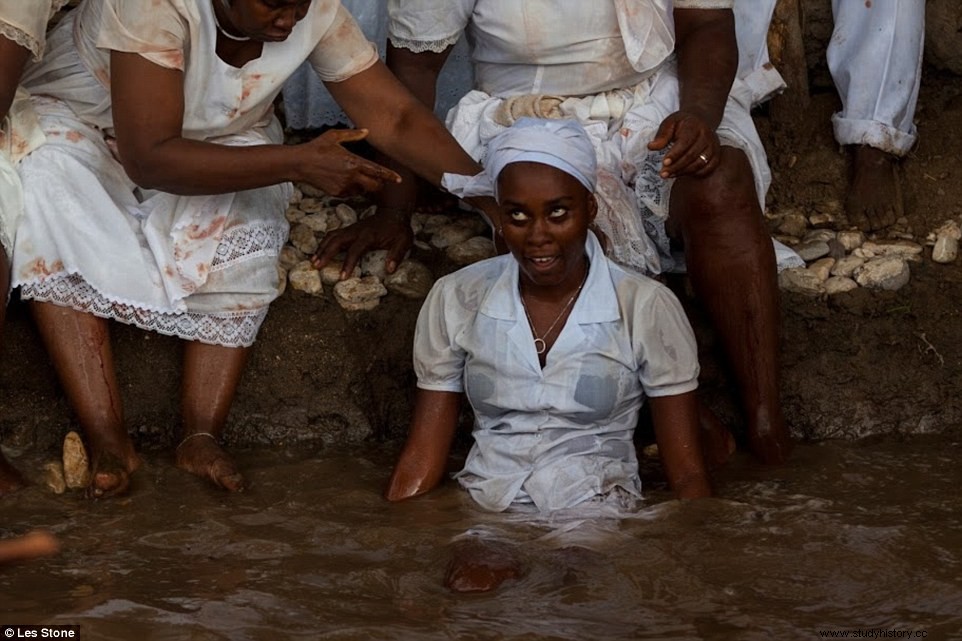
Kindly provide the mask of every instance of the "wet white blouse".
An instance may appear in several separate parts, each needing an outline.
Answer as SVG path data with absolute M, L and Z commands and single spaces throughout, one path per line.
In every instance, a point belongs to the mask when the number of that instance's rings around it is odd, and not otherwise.
M 440 51 L 454 44 L 465 30 L 471 43 L 477 89 L 492 95 L 546 94 L 567 96 L 591 94 L 636 85 L 669 57 L 674 47 L 673 8 L 732 8 L 733 0 L 611 0 L 584 2 L 564 2 L 553 0 L 387 0 L 390 14 L 389 37 L 395 46 L 415 51 Z
M 466 393 L 475 414 L 474 444 L 458 480 L 483 508 L 500 512 L 514 502 L 531 503 L 544 512 L 570 507 L 619 487 L 640 496 L 637 462 L 632 436 L 644 398 L 681 394 L 697 389 L 698 364 L 695 338 L 679 303 L 666 287 L 649 278 L 627 271 L 605 258 L 597 240 L 590 234 L 586 249 L 591 265 L 586 283 L 542 370 L 518 290 L 519 267 L 513 256 L 505 255 L 477 263 L 440 279 L 430 292 L 419 315 L 414 344 L 414 364 L 420 389 Z

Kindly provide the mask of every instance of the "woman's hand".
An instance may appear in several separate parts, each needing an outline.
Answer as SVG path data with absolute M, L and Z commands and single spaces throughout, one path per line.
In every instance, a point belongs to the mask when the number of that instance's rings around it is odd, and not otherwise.
M 331 129 L 304 145 L 306 153 L 306 163 L 303 168 L 303 181 L 333 196 L 350 196 L 365 192 L 376 192 L 386 184 L 400 182 L 401 178 L 397 173 L 383 166 L 354 154 L 343 147 L 343 143 L 359 141 L 365 139 L 369 133 L 366 129 Z
M 668 148 L 660 175 L 665 179 L 686 176 L 705 177 L 711 174 L 719 165 L 720 142 L 713 128 L 703 119 L 696 114 L 679 111 L 668 116 L 662 123 L 655 137 L 648 145 L 649 150 L 657 151 Z
M 381 208 L 375 215 L 361 220 L 348 227 L 331 232 L 325 236 L 311 260 L 315 269 L 321 269 L 340 253 L 346 251 L 341 276 L 342 280 L 352 273 L 355 267 L 365 253 L 377 249 L 387 249 L 386 264 L 387 273 L 393 273 L 412 245 L 413 237 L 409 214 L 401 211 Z

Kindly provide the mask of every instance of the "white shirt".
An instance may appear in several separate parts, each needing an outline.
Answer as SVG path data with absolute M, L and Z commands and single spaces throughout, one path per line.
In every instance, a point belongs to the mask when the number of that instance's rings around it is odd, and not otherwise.
M 591 265 L 585 286 L 541 369 L 518 289 L 519 267 L 514 257 L 506 255 L 483 261 L 440 279 L 430 292 L 419 315 L 414 344 L 414 364 L 420 389 L 466 393 L 475 413 L 474 444 L 458 480 L 483 508 L 500 512 L 514 502 L 533 502 L 543 513 L 573 506 L 618 487 L 640 496 L 637 462 L 632 436 L 644 397 L 676 395 L 696 389 L 699 369 L 694 335 L 678 301 L 666 287 L 649 278 L 624 270 L 604 257 L 599 243 L 591 233 L 586 248 Z

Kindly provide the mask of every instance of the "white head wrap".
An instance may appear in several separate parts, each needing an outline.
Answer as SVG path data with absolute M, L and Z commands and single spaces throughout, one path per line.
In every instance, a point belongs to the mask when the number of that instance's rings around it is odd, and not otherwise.
M 554 167 L 574 177 L 591 192 L 595 191 L 597 162 L 595 151 L 588 135 L 578 121 L 522 118 L 496 136 L 488 143 L 484 164 L 485 169 L 477 176 L 466 176 L 455 174 L 443 174 L 441 185 L 451 193 L 462 198 L 477 196 L 493 196 L 497 199 L 497 179 L 502 170 L 510 163 L 526 161 L 544 164 Z

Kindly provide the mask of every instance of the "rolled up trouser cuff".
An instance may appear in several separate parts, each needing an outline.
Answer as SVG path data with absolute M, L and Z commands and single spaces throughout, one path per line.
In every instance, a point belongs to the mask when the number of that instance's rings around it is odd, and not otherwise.
M 916 143 L 917 137 L 915 132 L 907 133 L 889 125 L 876 121 L 866 120 L 846 119 L 835 113 L 832 119 L 835 137 L 838 143 L 842 145 L 868 145 L 895 156 L 901 157 L 906 155 Z

